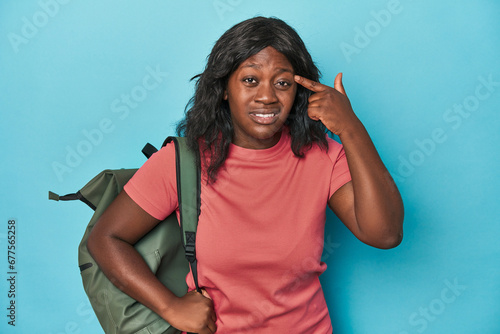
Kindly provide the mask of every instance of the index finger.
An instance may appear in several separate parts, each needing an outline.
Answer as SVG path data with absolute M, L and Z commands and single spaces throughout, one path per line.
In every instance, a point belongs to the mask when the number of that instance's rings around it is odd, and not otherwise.
M 326 86 L 320 83 L 306 78 L 299 75 L 295 75 L 294 78 L 295 82 L 310 90 L 314 92 L 320 92 L 325 91 L 327 86 Z

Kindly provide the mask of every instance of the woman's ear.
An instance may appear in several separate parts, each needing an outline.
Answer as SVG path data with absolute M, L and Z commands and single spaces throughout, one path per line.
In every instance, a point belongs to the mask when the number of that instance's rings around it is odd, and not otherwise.
M 225 90 L 224 91 L 223 99 L 226 100 L 228 99 L 227 93 L 227 89 Z

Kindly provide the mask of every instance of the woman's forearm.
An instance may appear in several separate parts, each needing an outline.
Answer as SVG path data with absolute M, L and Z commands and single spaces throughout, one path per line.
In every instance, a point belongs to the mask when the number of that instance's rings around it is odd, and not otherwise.
M 134 247 L 125 241 L 111 236 L 102 236 L 95 233 L 88 241 L 87 247 L 103 272 L 113 284 L 128 295 L 146 306 L 161 316 L 168 314 L 168 309 L 177 297 L 158 280 L 152 272 L 140 254 L 136 251 Z

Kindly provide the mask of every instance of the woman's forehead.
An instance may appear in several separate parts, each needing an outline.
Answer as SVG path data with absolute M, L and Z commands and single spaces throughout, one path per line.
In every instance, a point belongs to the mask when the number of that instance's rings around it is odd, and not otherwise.
M 293 67 L 288 59 L 285 55 L 270 46 L 263 49 L 257 53 L 249 57 L 241 63 L 238 67 L 238 69 L 249 68 L 254 68 L 258 70 L 271 66 L 277 70 L 283 72 L 289 72 L 293 73 Z

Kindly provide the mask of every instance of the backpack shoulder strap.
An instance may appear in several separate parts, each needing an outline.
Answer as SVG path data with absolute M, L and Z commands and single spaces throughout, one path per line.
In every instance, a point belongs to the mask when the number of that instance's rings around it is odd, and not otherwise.
M 170 142 L 174 142 L 176 154 L 176 169 L 177 191 L 180 215 L 181 238 L 184 246 L 186 257 L 190 264 L 197 291 L 199 291 L 197 271 L 197 266 L 195 245 L 196 241 L 196 233 L 201 203 L 200 199 L 201 189 L 201 173 L 197 155 L 199 153 L 193 151 L 188 147 L 186 139 L 182 137 L 168 137 L 164 142 L 163 146 Z

